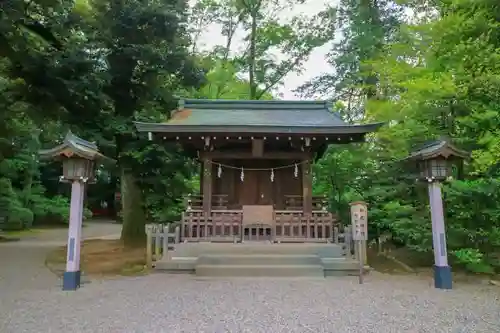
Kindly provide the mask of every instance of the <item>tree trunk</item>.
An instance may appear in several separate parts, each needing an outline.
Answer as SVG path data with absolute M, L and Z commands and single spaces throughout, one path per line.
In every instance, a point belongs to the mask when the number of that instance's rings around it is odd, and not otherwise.
M 121 196 L 122 208 L 123 224 L 121 238 L 125 245 L 126 246 L 142 246 L 146 241 L 145 227 L 146 219 L 143 204 L 143 199 L 141 191 L 132 172 L 121 166 Z
M 257 23 L 257 17 L 258 9 L 253 9 L 251 15 L 251 28 L 250 41 L 249 60 L 248 58 L 249 66 L 249 72 L 250 94 L 250 100 L 256 99 L 257 95 L 257 86 L 255 80 L 255 76 L 256 54 L 256 45 Z

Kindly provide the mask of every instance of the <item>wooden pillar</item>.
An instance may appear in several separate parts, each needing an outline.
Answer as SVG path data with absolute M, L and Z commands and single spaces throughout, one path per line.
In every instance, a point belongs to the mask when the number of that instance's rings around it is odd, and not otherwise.
M 203 195 L 203 188 L 204 180 L 203 182 L 204 176 L 204 164 L 202 160 L 199 166 L 199 179 L 200 177 L 199 184 L 198 193 L 201 195 Z
M 312 214 L 312 180 L 311 165 L 309 160 L 305 160 L 302 165 L 302 172 L 303 194 L 303 214 Z
M 210 213 L 212 204 L 212 160 L 209 158 L 203 158 L 203 181 L 202 185 L 203 193 L 203 209 L 204 213 Z

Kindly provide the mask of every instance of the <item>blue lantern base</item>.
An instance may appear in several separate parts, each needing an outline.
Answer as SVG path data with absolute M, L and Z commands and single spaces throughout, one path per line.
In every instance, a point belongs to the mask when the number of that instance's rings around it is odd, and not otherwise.
M 64 291 L 77 290 L 80 286 L 81 277 L 81 273 L 80 271 L 77 271 L 73 272 L 65 272 L 63 275 L 63 289 Z
M 434 278 L 435 288 L 442 289 L 452 289 L 452 278 L 451 267 L 449 266 L 434 266 Z

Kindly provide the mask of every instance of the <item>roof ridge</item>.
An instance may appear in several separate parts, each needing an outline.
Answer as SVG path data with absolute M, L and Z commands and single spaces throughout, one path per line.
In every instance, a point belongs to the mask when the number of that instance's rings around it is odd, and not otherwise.
M 211 99 L 181 99 L 178 104 L 179 108 L 194 109 L 219 109 L 223 110 L 227 109 L 250 110 L 282 110 L 291 111 L 295 109 L 326 110 L 331 111 L 333 104 L 331 101 L 318 100 L 316 101 L 290 100 L 233 100 Z

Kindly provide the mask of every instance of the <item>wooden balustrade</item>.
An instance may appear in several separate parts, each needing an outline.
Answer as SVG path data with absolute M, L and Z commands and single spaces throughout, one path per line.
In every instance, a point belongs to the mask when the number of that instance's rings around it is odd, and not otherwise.
M 201 210 L 203 206 L 203 195 L 195 194 L 191 194 L 184 198 L 185 207 L 189 210 Z M 228 195 L 224 194 L 212 194 L 212 210 L 226 210 L 228 202 Z
M 275 240 L 279 242 L 334 242 L 334 222 L 336 222 L 331 213 L 324 211 L 313 211 L 312 214 L 305 214 L 301 211 L 282 210 L 274 212 L 275 232 Z
M 285 195 L 285 210 L 297 211 L 301 211 L 303 207 L 303 197 L 300 195 Z M 328 201 L 326 196 L 312 196 L 312 203 L 313 211 L 320 211 L 325 210 L 328 206 Z
M 161 259 L 167 259 L 169 251 L 173 249 L 174 245 L 180 242 L 180 230 L 179 226 L 174 228 L 171 224 L 158 224 L 154 223 L 152 224 L 146 224 L 145 229 L 147 238 L 146 255 L 146 261 L 149 268 L 153 266 L 153 261 L 157 261 Z
M 310 214 L 305 214 L 301 211 L 282 210 L 273 212 L 273 223 L 267 227 L 271 229 L 269 236 L 267 233 L 260 235 L 252 230 L 247 230 L 249 235 L 244 235 L 243 216 L 243 210 L 213 210 L 209 213 L 205 213 L 201 210 L 191 210 L 185 212 L 182 217 L 181 234 L 183 241 L 187 242 L 200 241 L 223 242 L 238 242 L 246 240 L 267 240 L 279 242 L 338 242 L 338 236 L 334 228 L 336 220 L 331 213 L 324 211 L 315 211 Z M 253 227 L 260 230 L 257 226 L 251 226 Z
M 209 213 L 206 213 L 200 210 L 191 210 L 183 213 L 181 229 L 181 233 L 182 237 L 185 242 L 196 241 L 229 242 L 237 242 L 241 239 L 242 229 L 242 210 L 213 210 Z

